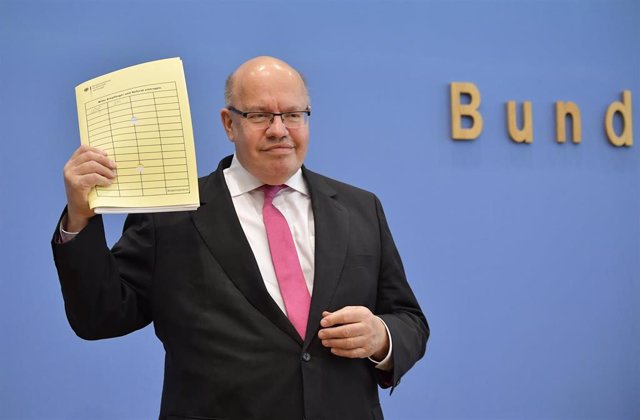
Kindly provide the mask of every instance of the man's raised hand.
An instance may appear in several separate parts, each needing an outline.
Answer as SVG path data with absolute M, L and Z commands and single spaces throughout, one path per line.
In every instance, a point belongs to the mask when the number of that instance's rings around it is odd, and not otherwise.
M 105 151 L 82 144 L 73 154 L 65 165 L 63 173 L 67 198 L 67 217 L 65 230 L 78 232 L 84 228 L 95 214 L 93 210 L 89 208 L 88 197 L 90 190 L 97 185 L 105 187 L 111 185 L 116 176 L 115 169 L 117 164 L 109 159 Z

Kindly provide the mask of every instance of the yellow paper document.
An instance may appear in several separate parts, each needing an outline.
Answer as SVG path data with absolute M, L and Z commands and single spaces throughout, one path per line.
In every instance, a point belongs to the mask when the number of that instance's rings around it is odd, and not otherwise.
M 179 57 L 144 63 L 101 76 L 76 86 L 76 94 L 81 143 L 104 150 L 116 164 L 116 178 L 110 187 L 95 187 L 89 195 L 90 207 L 97 213 L 122 213 L 196 210 L 200 205 L 199 199 L 195 153 L 190 111 L 182 62 Z

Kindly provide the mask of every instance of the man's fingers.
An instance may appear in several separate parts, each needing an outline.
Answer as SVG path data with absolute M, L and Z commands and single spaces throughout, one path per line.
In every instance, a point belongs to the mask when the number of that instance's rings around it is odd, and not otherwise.
M 84 196 L 85 192 L 95 186 L 109 186 L 116 177 L 115 168 L 115 162 L 108 158 L 107 154 L 102 150 L 84 145 L 81 145 L 74 153 L 65 166 L 64 171 L 64 176 L 68 194 L 68 200 L 79 195 Z
M 329 339 L 323 339 L 322 344 L 326 347 L 335 348 L 345 350 L 350 350 L 360 348 L 364 348 L 368 344 L 366 338 L 363 336 L 356 337 L 343 338 Z
M 371 313 L 367 308 L 363 307 L 348 306 L 331 313 L 326 310 L 323 314 L 323 318 L 321 321 L 321 326 L 327 328 L 336 325 L 359 322 L 366 318 L 366 316 Z
M 82 176 L 81 183 L 87 186 L 94 186 L 107 187 L 111 185 L 113 181 L 106 177 L 96 173 L 93 173 Z
M 72 171 L 74 175 L 78 176 L 82 176 L 90 174 L 98 174 L 106 178 L 110 178 L 111 179 L 115 178 L 115 171 L 94 160 L 90 160 L 80 164 L 75 167 Z
M 88 203 L 86 199 L 90 189 L 96 186 L 105 187 L 112 185 L 113 181 L 113 177 L 109 176 L 109 177 L 94 172 L 87 174 L 74 176 L 72 180 L 67 185 L 67 194 L 68 204 L 72 206 L 87 207 Z
M 324 328 L 319 331 L 319 338 L 322 339 L 341 338 L 345 338 L 361 336 L 366 334 L 366 329 L 364 325 L 360 323 L 356 323 L 352 324 L 346 324 L 334 327 Z
M 99 151 L 99 149 L 96 149 L 90 146 L 85 145 L 81 145 L 81 146 L 77 148 L 71 156 L 69 160 L 72 160 L 78 156 L 88 151 L 93 150 Z
M 74 158 L 87 152 L 93 152 L 106 156 L 107 154 L 106 152 L 101 149 L 94 147 L 86 145 L 82 145 L 76 149 L 72 155 L 70 159 L 70 160 Z
M 74 154 L 69 160 L 66 166 L 66 169 L 72 169 L 81 165 L 87 162 L 93 161 L 98 163 L 105 167 L 112 169 L 115 169 L 116 165 L 106 154 L 106 153 L 97 149 L 91 149 L 79 154 L 74 153 Z

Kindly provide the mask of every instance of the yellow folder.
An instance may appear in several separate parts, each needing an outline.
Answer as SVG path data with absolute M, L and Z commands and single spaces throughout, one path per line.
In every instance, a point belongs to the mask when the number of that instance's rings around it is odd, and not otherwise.
M 195 210 L 200 206 L 194 143 L 187 90 L 181 58 L 169 58 L 128 67 L 87 81 L 76 87 L 76 95 L 81 143 L 104 150 L 117 165 L 115 181 L 108 187 L 95 187 L 89 195 L 90 207 L 97 213 L 123 213 Z

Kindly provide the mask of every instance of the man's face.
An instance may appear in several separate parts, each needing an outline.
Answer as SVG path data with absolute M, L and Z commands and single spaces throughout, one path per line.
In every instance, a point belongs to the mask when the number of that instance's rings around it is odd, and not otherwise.
M 286 128 L 280 117 L 276 116 L 267 128 L 257 127 L 240 115 L 231 112 L 225 108 L 221 112 L 222 120 L 229 139 L 235 144 L 236 155 L 243 167 L 264 183 L 275 185 L 283 183 L 295 173 L 302 165 L 306 154 L 308 142 L 308 124 L 298 128 Z M 259 66 L 243 71 L 238 71 L 235 77 L 232 105 L 243 112 L 261 111 L 277 113 L 306 110 L 308 106 L 308 98 L 302 80 L 291 68 L 276 64 Z

